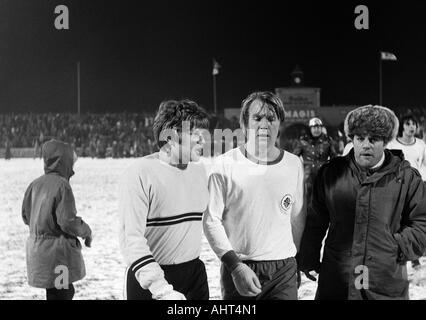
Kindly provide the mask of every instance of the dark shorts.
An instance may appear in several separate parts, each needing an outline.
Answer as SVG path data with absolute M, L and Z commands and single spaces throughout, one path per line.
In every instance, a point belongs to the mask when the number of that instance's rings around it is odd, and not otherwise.
M 173 289 L 185 295 L 187 300 L 209 300 L 209 291 L 206 271 L 204 263 L 198 258 L 184 263 L 173 265 L 161 265 L 165 275 L 165 279 L 173 286 Z M 126 296 L 127 300 L 152 300 L 152 295 L 150 291 L 142 288 L 136 278 L 133 272 L 126 271 Z
M 297 300 L 297 264 L 295 258 L 291 257 L 283 260 L 263 261 L 244 261 L 244 263 L 252 269 L 259 278 L 262 287 L 262 291 L 257 297 L 245 297 L 240 295 L 236 289 L 231 275 L 224 265 L 221 266 L 221 280 L 222 296 L 224 300 Z

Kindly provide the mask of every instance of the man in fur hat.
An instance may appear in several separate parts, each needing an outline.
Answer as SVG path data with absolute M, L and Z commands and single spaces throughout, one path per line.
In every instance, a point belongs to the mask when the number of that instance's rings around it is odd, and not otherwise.
M 312 272 L 320 273 L 316 299 L 409 299 L 406 262 L 415 259 L 423 253 L 426 246 L 426 188 L 418 171 L 412 168 L 408 161 L 404 160 L 401 151 L 385 149 L 387 143 L 395 137 L 398 129 L 398 119 L 392 111 L 385 107 L 368 105 L 355 109 L 348 114 L 345 120 L 345 132 L 353 141 L 354 146 L 348 155 L 331 160 L 320 169 L 313 190 L 312 210 L 308 216 L 299 254 L 299 268 L 312 280 L 316 280 Z M 327 233 L 321 263 L 320 256 L 323 239 Z

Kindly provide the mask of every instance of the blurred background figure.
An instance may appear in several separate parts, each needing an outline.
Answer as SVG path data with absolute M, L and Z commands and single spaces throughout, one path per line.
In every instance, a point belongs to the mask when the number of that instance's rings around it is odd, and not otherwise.
M 297 141 L 293 153 L 298 156 L 301 157 L 304 165 L 305 183 L 307 204 L 310 204 L 313 184 L 319 169 L 326 161 L 339 155 L 336 151 L 333 141 L 324 131 L 325 128 L 321 119 L 315 117 L 309 120 L 309 130 L 307 134 L 301 137 L 299 141 Z
M 6 160 L 10 160 L 11 158 L 11 143 L 9 139 L 7 139 L 5 143 L 5 158 Z
M 418 121 L 414 117 L 413 115 L 405 115 L 400 120 L 400 124 L 398 132 L 398 136 L 387 145 L 387 149 L 392 149 L 399 150 L 403 151 L 405 159 L 409 161 L 411 166 L 417 169 L 420 173 L 424 182 L 426 179 L 425 171 L 426 165 L 426 146 L 425 142 L 421 139 L 416 137 L 419 127 Z

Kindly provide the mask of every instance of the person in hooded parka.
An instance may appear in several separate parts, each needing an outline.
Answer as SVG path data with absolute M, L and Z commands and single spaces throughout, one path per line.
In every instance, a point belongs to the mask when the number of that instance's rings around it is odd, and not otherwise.
M 92 232 L 88 224 L 77 216 L 74 196 L 69 181 L 70 177 L 74 174 L 73 166 L 78 157 L 69 144 L 55 140 L 50 140 L 43 145 L 42 154 L 44 161 L 44 175 L 31 182 L 25 193 L 22 208 L 22 217 L 25 224 L 29 226 L 30 234 L 26 244 L 26 253 L 28 282 L 30 286 L 46 289 L 46 300 L 72 300 L 75 291 L 73 283 L 84 278 L 86 273 L 85 266 L 81 251 L 82 247 L 78 238 L 84 238 L 86 247 L 90 247 L 92 239 Z

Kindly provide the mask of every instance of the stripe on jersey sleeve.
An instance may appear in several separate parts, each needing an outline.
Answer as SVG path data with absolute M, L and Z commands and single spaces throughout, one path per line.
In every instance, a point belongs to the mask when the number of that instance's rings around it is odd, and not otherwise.
M 147 227 L 164 226 L 168 226 L 190 221 L 201 221 L 203 213 L 189 213 L 185 214 L 167 217 L 148 219 L 147 220 Z
M 131 272 L 135 272 L 137 271 L 150 263 L 155 262 L 155 260 L 152 255 L 149 255 L 139 259 L 132 264 L 130 268 L 133 271 Z

